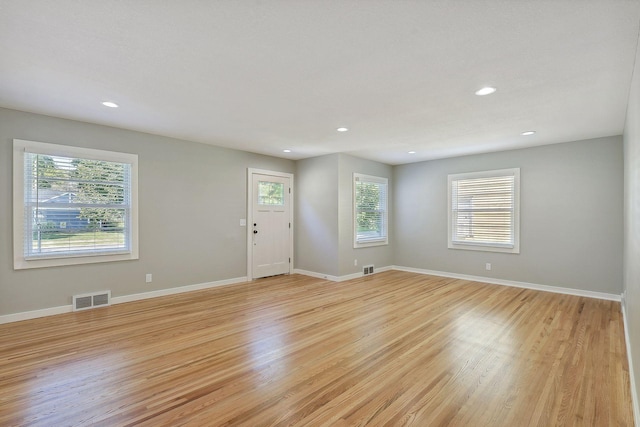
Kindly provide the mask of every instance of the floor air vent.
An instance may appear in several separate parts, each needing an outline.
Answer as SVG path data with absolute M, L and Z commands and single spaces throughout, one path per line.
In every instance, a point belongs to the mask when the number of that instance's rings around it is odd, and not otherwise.
M 374 273 L 374 265 L 370 265 L 368 266 L 364 266 L 363 269 L 363 275 L 369 275 Z
M 110 291 L 103 291 L 94 293 L 78 295 L 73 295 L 73 311 L 77 311 L 89 309 L 98 307 L 102 306 L 106 306 L 110 305 Z

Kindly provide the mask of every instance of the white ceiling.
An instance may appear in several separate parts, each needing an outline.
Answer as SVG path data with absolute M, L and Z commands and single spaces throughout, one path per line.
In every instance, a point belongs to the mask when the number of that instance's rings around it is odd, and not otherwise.
M 340 152 L 393 164 L 622 134 L 640 23 L 640 0 L 415 0 L 242 0 L 230 1 L 0 0 L 0 106 L 113 126 L 293 159 Z M 499 88 L 495 95 L 475 97 L 474 91 L 487 84 Z M 120 109 L 108 109 L 100 104 L 107 99 L 119 103 Z M 523 137 L 521 131 L 536 130 L 535 136 Z M 338 126 L 348 126 L 350 132 L 335 132 Z

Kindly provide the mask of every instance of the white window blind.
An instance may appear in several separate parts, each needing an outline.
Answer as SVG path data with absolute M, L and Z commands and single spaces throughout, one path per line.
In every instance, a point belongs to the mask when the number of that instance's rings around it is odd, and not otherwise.
M 504 170 L 454 175 L 449 175 L 449 185 L 450 207 L 449 248 L 455 248 L 484 250 L 499 249 L 505 252 L 519 252 L 518 238 L 519 218 L 519 169 L 508 169 Z
M 388 203 L 388 182 L 387 178 L 371 176 L 356 173 L 354 176 L 354 247 L 368 246 L 378 244 L 386 244 L 388 241 L 388 211 L 387 207 Z
M 137 236 L 134 218 L 133 169 L 137 164 L 137 156 L 132 155 L 48 144 L 27 142 L 22 149 L 22 229 L 22 259 L 33 264 L 22 268 L 37 266 L 37 260 L 105 256 L 127 254 L 137 258 L 137 250 L 134 246 Z M 66 262 L 59 265 L 78 262 Z

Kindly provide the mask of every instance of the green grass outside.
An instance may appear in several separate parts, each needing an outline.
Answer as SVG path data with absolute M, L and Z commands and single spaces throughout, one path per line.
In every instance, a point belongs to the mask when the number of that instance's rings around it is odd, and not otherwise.
M 86 232 L 55 232 L 47 231 L 41 233 L 41 248 L 50 248 L 76 246 L 110 244 L 120 244 L 124 243 L 124 231 L 100 231 L 99 230 Z M 34 233 L 34 237 L 33 244 L 35 248 L 38 244 L 37 233 Z

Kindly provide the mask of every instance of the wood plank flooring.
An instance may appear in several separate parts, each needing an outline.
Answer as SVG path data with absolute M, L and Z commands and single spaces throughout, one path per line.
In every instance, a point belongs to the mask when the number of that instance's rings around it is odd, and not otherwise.
M 390 271 L 338 284 L 299 275 L 285 276 L 74 313 L 0 325 L 0 426 L 361 426 L 633 426 L 633 420 L 623 327 L 619 303 L 396 271 Z

